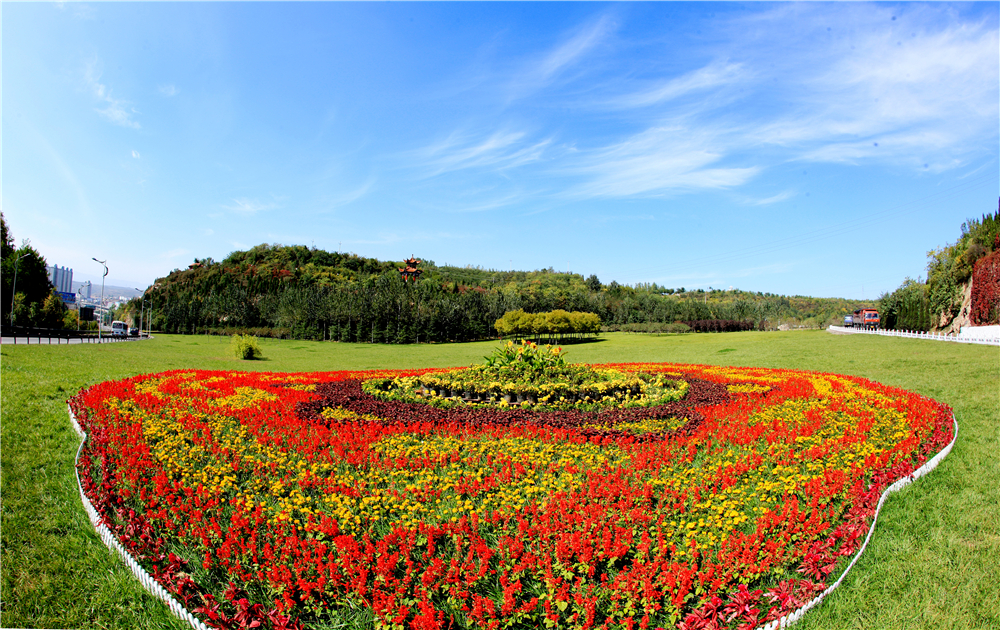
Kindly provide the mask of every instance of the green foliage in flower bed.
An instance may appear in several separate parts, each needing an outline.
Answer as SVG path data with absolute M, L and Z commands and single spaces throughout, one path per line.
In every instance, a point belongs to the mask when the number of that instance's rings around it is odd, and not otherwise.
M 517 404 L 533 405 L 540 409 L 554 409 L 652 406 L 680 400 L 688 390 L 687 382 L 664 375 L 641 372 L 632 373 L 567 363 L 561 349 L 522 341 L 520 346 L 510 342 L 498 348 L 481 364 L 469 368 L 418 376 L 371 379 L 362 384 L 363 391 L 379 399 L 429 403 L 446 406 L 460 404 L 504 405 Z

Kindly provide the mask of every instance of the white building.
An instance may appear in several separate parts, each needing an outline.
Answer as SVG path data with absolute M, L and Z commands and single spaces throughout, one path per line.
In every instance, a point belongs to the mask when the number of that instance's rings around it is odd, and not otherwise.
M 64 293 L 73 293 L 72 284 L 73 270 L 66 267 L 61 268 L 57 265 L 47 267 L 49 278 L 55 287 L 57 291 Z

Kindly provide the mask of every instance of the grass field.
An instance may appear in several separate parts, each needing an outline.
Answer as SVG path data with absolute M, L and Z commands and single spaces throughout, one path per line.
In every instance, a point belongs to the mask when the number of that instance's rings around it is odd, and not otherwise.
M 568 347 L 571 362 L 671 362 L 800 369 L 855 375 L 929 396 L 954 408 L 960 427 L 958 441 L 951 455 L 933 472 L 888 501 L 869 549 L 839 590 L 805 618 L 798 628 L 1000 628 L 1000 473 L 1000 348 L 871 336 L 839 336 L 820 331 L 774 333 L 740 333 L 663 336 L 608 334 L 596 341 Z M 299 371 L 463 366 L 481 360 L 497 343 L 397 346 L 262 340 L 265 361 L 243 362 L 230 357 L 228 339 L 163 335 L 149 341 L 103 345 L 3 346 L 0 350 L 0 591 L 0 626 L 7 628 L 186 628 L 148 594 L 97 537 L 82 508 L 72 466 L 79 442 L 68 421 L 65 400 L 80 389 L 101 381 L 180 368 Z

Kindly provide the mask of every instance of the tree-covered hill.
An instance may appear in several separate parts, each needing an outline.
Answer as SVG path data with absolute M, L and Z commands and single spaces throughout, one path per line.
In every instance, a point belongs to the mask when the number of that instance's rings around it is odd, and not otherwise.
M 431 341 L 463 341 L 497 336 L 494 323 L 508 311 L 545 312 L 557 309 L 596 313 L 606 329 L 659 330 L 648 325 L 709 320 L 733 320 L 749 322 L 758 329 L 776 328 L 780 323 L 817 327 L 835 321 L 864 303 L 840 299 L 790 297 L 740 291 L 702 290 L 692 291 L 649 284 L 629 286 L 556 270 L 510 271 L 420 263 L 423 273 L 417 281 L 403 281 L 398 271 L 404 262 L 387 261 L 299 246 L 259 245 L 249 250 L 233 252 L 224 260 L 198 259 L 185 270 L 178 269 L 156 281 L 146 294 L 147 306 L 152 305 L 152 327 L 166 332 L 199 333 L 226 333 L 246 330 L 259 335 L 353 341 L 404 343 Z M 135 321 L 140 311 L 140 299 L 124 306 L 118 317 Z
M 891 293 L 883 294 L 878 301 L 883 327 L 908 330 L 957 332 L 964 325 L 1000 324 L 1000 281 L 996 269 L 1000 268 L 1000 209 L 994 214 L 984 214 L 980 219 L 972 218 L 962 223 L 960 236 L 955 242 L 928 252 L 927 280 L 906 278 L 902 285 Z

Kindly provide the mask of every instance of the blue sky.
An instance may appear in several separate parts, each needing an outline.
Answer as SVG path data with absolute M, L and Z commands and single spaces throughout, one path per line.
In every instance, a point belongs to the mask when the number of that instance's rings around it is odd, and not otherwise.
M 415 255 L 443 264 L 522 269 L 556 268 L 624 283 L 655 282 L 668 287 L 736 288 L 776 293 L 872 299 L 925 272 L 926 252 L 956 240 L 963 220 L 997 210 L 1000 82 L 997 4 L 749 3 L 2 3 L 2 209 L 16 239 L 29 238 L 50 263 L 73 267 L 76 280 L 101 279 L 95 257 L 108 260 L 110 284 L 141 287 L 204 256 L 217 259 L 260 243 L 300 244 L 391 260 Z

